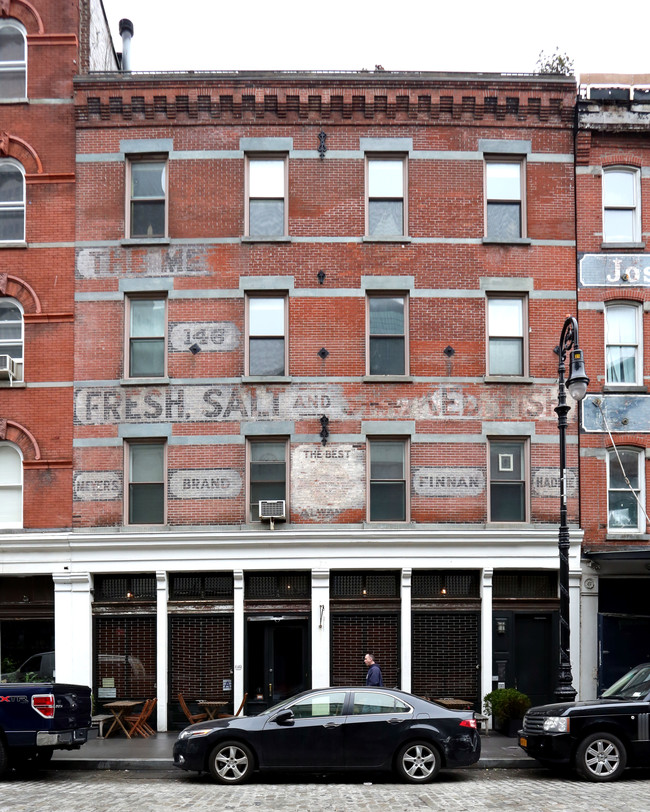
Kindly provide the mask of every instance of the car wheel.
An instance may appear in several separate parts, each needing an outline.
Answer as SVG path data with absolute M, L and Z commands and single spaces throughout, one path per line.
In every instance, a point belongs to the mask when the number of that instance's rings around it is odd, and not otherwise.
M 576 769 L 580 776 L 587 780 L 599 782 L 610 781 L 619 777 L 625 768 L 627 760 L 625 747 L 619 738 L 612 734 L 603 732 L 590 735 L 581 741 L 576 752 Z
M 441 757 L 436 746 L 424 741 L 416 741 L 403 746 L 397 754 L 396 766 L 399 774 L 405 781 L 412 783 L 426 783 L 434 779 L 441 767 Z
M 209 757 L 209 769 L 213 778 L 221 783 L 232 785 L 242 783 L 248 779 L 253 770 L 254 764 L 253 755 L 247 746 L 239 742 L 230 741 L 221 743 L 214 748 Z

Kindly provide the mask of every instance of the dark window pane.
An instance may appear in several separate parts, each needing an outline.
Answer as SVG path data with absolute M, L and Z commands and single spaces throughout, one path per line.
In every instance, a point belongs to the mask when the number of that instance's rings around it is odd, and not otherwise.
M 164 489 L 163 484 L 155 483 L 145 483 L 141 484 L 129 484 L 129 524 L 161 524 L 164 520 Z
M 24 61 L 25 57 L 25 39 L 23 33 L 19 29 L 14 26 L 9 25 L 3 27 L 0 31 L 0 64 L 3 62 L 15 62 Z
M 285 477 L 285 466 L 284 462 L 251 462 L 251 482 L 278 481 L 284 481 Z
M 369 313 L 369 320 L 370 334 L 375 335 L 404 335 L 404 301 L 403 297 L 395 297 L 373 296 L 368 299 Z
M 164 197 L 164 170 L 165 166 L 163 162 L 143 162 L 131 164 L 132 186 L 132 198 L 157 198 Z
M 370 486 L 370 520 L 375 521 L 404 521 L 406 517 L 406 494 L 404 482 L 372 482 Z
M 26 97 L 26 74 L 23 68 L 0 72 L 0 97 L 5 99 L 22 98 Z
M 0 240 L 9 241 L 24 239 L 24 211 L 7 211 L 0 210 Z
M 615 491 L 609 493 L 609 503 L 608 508 L 609 512 L 608 521 L 609 528 L 631 528 L 636 529 L 638 524 L 638 504 L 634 494 L 630 492 Z
M 403 375 L 405 372 L 405 342 L 403 338 L 375 338 L 371 337 L 369 343 L 370 358 L 369 373 L 375 375 Z
M 164 201 L 132 201 L 131 216 L 131 237 L 165 237 L 165 205 Z
M 130 377 L 162 377 L 164 374 L 164 339 L 136 339 L 131 341 Z
M 250 236 L 284 236 L 284 200 L 268 199 L 262 199 L 256 200 L 250 199 L 250 205 L 249 232 Z
M 369 236 L 399 236 L 403 235 L 403 202 L 400 200 L 370 200 L 368 204 L 368 220 Z
M 281 376 L 285 374 L 285 363 L 284 338 L 251 338 L 249 346 L 250 347 L 249 360 L 249 375 L 277 375 Z
M 519 203 L 488 203 L 487 210 L 487 238 L 507 241 L 521 238 L 521 231 L 520 214 L 521 208 Z
M 24 200 L 24 182 L 22 173 L 16 166 L 9 164 L 0 165 L 0 203 L 15 203 L 22 204 Z
M 620 459 L 623 466 L 624 475 L 617 457 L 614 453 L 610 453 L 609 460 L 610 464 L 609 475 L 609 480 L 610 488 L 617 489 L 625 489 L 629 487 L 624 477 L 628 477 L 631 487 L 635 489 L 639 488 L 638 467 L 638 462 L 639 458 L 637 453 L 623 450 L 619 452 Z
M 490 471 L 492 480 L 523 480 L 523 443 L 503 443 L 490 443 Z
M 524 483 L 514 483 L 491 482 L 491 521 L 516 522 L 525 521 Z
M 373 441 L 371 445 L 371 479 L 404 479 L 404 444 L 400 442 L 383 442 Z
M 522 350 L 523 344 L 522 339 L 516 338 L 512 339 L 498 338 L 500 339 L 492 338 L 489 343 L 489 371 L 491 375 L 523 375 L 523 354 Z

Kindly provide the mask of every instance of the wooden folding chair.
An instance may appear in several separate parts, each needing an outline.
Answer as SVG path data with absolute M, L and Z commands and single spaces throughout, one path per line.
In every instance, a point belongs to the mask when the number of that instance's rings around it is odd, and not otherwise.
M 129 738 L 139 734 L 144 737 L 150 735 L 143 726 L 143 724 L 151 713 L 152 707 L 156 700 L 145 700 L 142 710 L 138 714 L 126 715 L 123 718 L 126 723 L 130 725 L 128 732 Z M 153 733 L 153 731 L 149 726 L 149 730 Z
M 178 693 L 178 698 L 181 708 L 191 725 L 192 724 L 202 721 L 208 718 L 208 714 L 204 713 L 192 714 L 185 701 L 182 694 Z
M 144 718 L 141 723 L 141 727 L 149 736 L 155 734 L 154 729 L 147 723 L 152 714 L 154 710 L 157 703 L 157 698 L 153 698 L 150 702 L 148 710 Z
M 244 707 L 245 703 L 247 699 L 248 693 L 246 692 L 243 696 L 240 706 L 235 714 L 220 713 L 217 718 L 233 718 L 240 715 Z

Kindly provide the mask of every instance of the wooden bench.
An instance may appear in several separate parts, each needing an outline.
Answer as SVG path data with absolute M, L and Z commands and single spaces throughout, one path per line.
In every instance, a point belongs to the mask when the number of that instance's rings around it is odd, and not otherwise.
M 478 713 L 475 713 L 474 716 L 477 723 L 477 727 L 480 733 L 482 729 L 487 737 L 489 734 L 489 717 L 486 715 Z
M 104 723 L 115 718 L 110 714 L 99 714 L 92 716 L 92 727 L 98 727 L 98 737 L 103 739 L 103 729 Z

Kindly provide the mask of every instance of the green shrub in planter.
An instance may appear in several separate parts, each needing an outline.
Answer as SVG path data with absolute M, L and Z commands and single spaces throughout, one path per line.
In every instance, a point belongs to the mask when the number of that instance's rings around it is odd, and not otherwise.
M 522 720 L 525 713 L 531 705 L 531 701 L 528 696 L 513 688 L 507 688 L 505 689 L 497 689 L 487 694 L 484 698 L 486 713 L 493 716 L 498 727 L 503 728 L 509 728 L 511 721 Z

